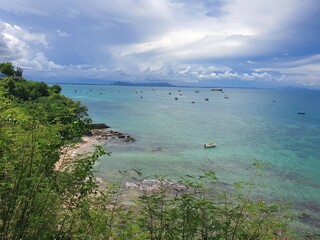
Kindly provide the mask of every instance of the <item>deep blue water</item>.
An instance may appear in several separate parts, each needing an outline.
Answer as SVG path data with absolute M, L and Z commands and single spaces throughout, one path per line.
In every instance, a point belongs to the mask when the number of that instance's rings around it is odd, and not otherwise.
M 99 176 L 109 179 L 117 178 L 119 170 L 136 169 L 142 169 L 145 174 L 162 174 L 172 178 L 187 174 L 196 175 L 201 174 L 202 169 L 215 171 L 222 181 L 230 184 L 236 181 L 251 180 L 254 174 L 252 164 L 255 159 L 271 164 L 264 170 L 264 177 L 258 181 L 264 188 L 256 192 L 274 200 L 288 200 L 294 202 L 295 208 L 304 211 L 310 216 L 307 220 L 312 227 L 319 228 L 320 212 L 320 91 L 296 89 L 224 89 L 224 93 L 211 91 L 207 88 L 176 88 L 126 87 L 90 85 L 62 85 L 64 95 L 79 100 L 89 108 L 89 113 L 95 122 L 105 122 L 114 129 L 132 135 L 137 141 L 133 143 L 125 143 L 113 142 L 107 145 L 107 150 L 112 152 L 112 157 L 103 157 L 96 167 Z M 203 144 L 211 140 L 216 140 L 217 147 L 213 149 L 204 149 Z M 306 112 L 303 116 L 297 112 Z M 203 101 L 206 96 L 210 101 Z M 224 95 L 230 97 L 225 100 Z M 173 99 L 178 96 L 178 100 Z

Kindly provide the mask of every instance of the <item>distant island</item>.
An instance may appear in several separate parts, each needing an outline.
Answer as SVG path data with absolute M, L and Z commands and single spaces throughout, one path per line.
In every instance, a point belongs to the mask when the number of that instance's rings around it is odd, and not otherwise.
M 136 83 L 120 81 L 118 81 L 109 85 L 118 86 L 139 86 L 156 87 L 175 87 L 177 86 L 168 83 L 164 83 L 160 82 L 156 83 Z

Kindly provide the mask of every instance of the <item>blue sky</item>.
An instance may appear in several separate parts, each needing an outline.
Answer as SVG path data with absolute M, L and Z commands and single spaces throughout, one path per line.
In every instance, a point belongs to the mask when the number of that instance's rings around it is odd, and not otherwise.
M 280 87 L 286 86 L 320 88 L 320 0 L 116 0 L 54 0 L 0 0 L 0 62 L 10 61 L 24 69 L 24 75 L 28 78 L 53 82 L 76 82 L 101 83 L 119 80 L 137 82 L 167 82 L 178 85 Z

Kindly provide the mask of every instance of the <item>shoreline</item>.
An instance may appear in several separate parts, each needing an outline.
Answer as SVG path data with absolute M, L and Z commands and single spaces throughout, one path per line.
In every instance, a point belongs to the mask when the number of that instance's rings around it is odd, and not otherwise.
M 78 143 L 70 144 L 65 146 L 60 149 L 60 158 L 56 163 L 54 167 L 54 171 L 63 171 L 72 164 L 74 158 L 80 155 L 83 155 L 92 151 L 95 145 L 101 146 L 113 140 L 121 140 L 124 142 L 132 142 L 136 140 L 132 136 L 118 132 L 111 129 L 92 129 L 89 134 L 81 137 Z
M 105 128 L 103 129 L 92 129 L 89 134 L 81 137 L 78 142 L 64 146 L 60 151 L 60 156 L 59 160 L 55 163 L 54 171 L 64 171 L 68 169 L 72 164 L 75 158 L 78 156 L 84 155 L 93 151 L 95 145 L 101 146 L 113 140 L 121 140 L 123 143 L 134 142 L 135 140 L 132 136 L 110 129 Z M 162 181 L 154 179 L 145 179 L 141 182 L 137 181 L 125 181 L 123 186 L 126 190 L 126 198 L 131 199 L 133 194 L 135 196 L 139 193 L 145 191 L 150 193 L 158 190 L 163 187 L 168 191 L 172 193 L 175 192 L 186 191 L 186 186 L 177 181 L 166 179 Z M 106 187 L 107 183 L 105 179 L 95 176 L 96 180 L 98 184 L 98 188 L 101 193 Z

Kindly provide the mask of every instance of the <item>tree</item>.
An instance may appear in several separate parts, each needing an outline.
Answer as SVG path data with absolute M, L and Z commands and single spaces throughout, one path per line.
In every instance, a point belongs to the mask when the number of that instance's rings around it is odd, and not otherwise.
M 8 62 L 0 64 L 0 71 L 7 76 L 14 76 L 15 72 L 14 67 L 11 62 Z
M 16 75 L 14 76 L 21 77 L 22 77 L 23 71 L 24 70 L 20 67 L 17 67 L 14 74 Z
M 53 91 L 52 92 L 59 94 L 60 94 L 61 90 L 62 90 L 60 85 L 55 84 L 49 88 Z

